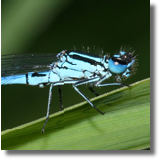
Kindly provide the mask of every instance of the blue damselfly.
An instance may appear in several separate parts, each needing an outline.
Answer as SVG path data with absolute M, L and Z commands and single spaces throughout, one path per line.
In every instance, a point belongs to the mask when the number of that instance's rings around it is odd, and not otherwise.
M 131 49 L 125 49 L 121 48 L 120 51 L 111 58 L 107 55 L 102 56 L 86 52 L 83 52 L 75 50 L 64 50 L 56 55 L 52 53 L 39 53 L 13 54 L 5 55 L 1 56 L 1 64 L 2 62 L 1 71 L 2 69 L 1 78 L 1 85 L 18 84 L 37 85 L 42 88 L 47 85 L 50 85 L 48 103 L 46 119 L 42 130 L 43 134 L 47 122 L 49 118 L 49 113 L 51 101 L 52 91 L 52 86 L 59 86 L 60 109 L 63 109 L 62 105 L 61 96 L 61 85 L 68 84 L 72 84 L 74 89 L 95 109 L 104 116 L 104 113 L 99 110 L 77 87 L 84 84 L 90 84 L 89 88 L 97 97 L 99 94 L 93 90 L 93 87 L 99 87 L 112 85 L 129 86 L 125 84 L 121 83 L 122 78 L 128 78 L 131 74 L 135 65 L 135 60 L 136 56 L 133 55 L 134 51 Z M 102 82 L 112 76 L 116 79 L 114 83 L 102 83 Z

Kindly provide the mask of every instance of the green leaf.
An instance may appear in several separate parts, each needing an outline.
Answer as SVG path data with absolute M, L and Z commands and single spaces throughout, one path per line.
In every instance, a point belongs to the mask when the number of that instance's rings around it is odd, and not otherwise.
M 121 88 L 92 99 L 92 101 L 96 106 L 100 110 L 107 113 L 105 115 L 101 115 L 95 110 L 86 102 L 81 103 L 70 107 L 60 112 L 51 115 L 48 123 L 45 129 L 46 133 L 42 135 L 41 130 L 45 121 L 45 117 L 27 124 L 11 129 L 2 132 L 1 137 L 1 149 L 6 150 L 136 150 L 148 148 L 150 145 L 150 79 L 146 79 L 131 85 L 131 88 L 125 87 Z

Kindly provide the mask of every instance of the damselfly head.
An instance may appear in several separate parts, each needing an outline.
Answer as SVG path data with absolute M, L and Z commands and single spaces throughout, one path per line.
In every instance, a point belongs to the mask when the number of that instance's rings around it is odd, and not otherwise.
M 110 71 L 114 74 L 122 74 L 122 76 L 129 77 L 130 75 L 131 70 L 132 70 L 135 63 L 135 58 L 139 55 L 135 56 L 132 54 L 135 52 L 126 51 L 128 52 L 122 51 L 120 51 L 119 54 L 113 56 L 109 61 L 108 66 Z

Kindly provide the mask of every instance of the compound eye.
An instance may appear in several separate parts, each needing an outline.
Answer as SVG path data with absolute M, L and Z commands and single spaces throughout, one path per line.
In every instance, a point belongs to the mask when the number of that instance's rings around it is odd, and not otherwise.
M 113 57 L 113 58 L 109 60 L 109 65 L 108 63 L 109 69 L 112 73 L 118 74 L 122 73 L 127 69 L 127 65 L 126 61 L 125 61 L 119 57 Z

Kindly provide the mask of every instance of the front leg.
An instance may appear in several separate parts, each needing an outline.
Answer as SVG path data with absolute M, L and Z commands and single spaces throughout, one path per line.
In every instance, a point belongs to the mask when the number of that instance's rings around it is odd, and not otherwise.
M 110 75 L 106 75 L 104 76 L 100 79 L 94 84 L 96 87 L 108 86 L 113 85 L 117 85 L 131 87 L 129 85 L 121 83 L 122 82 L 109 83 L 105 84 L 101 84 L 102 82 L 110 77 Z M 116 80 L 117 80 L 117 79 L 116 78 Z
M 97 87 L 107 86 L 116 85 L 124 86 L 131 87 L 129 85 L 121 83 L 108 83 L 106 84 L 98 84 Z

